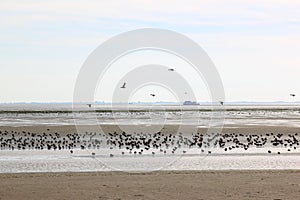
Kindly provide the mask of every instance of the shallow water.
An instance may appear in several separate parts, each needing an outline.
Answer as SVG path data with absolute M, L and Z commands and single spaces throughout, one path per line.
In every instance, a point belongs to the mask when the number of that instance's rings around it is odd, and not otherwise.
M 72 113 L 72 104 L 0 104 L 0 126 L 16 126 L 39 125 L 70 125 L 77 124 L 84 125 L 107 124 L 133 125 L 162 124 L 175 124 L 196 125 L 204 127 L 210 125 L 212 121 L 230 125 L 268 125 L 285 126 L 300 127 L 300 105 L 229 105 L 216 108 L 217 111 L 212 110 L 212 106 L 206 105 L 199 106 L 153 105 L 129 105 L 129 107 L 122 105 L 115 105 L 112 107 L 109 105 L 97 105 L 91 108 L 85 105 L 75 105 Z
M 167 155 L 121 155 L 121 154 L 110 157 L 102 151 L 93 151 L 96 155 L 92 157 L 91 151 L 83 150 L 75 150 L 73 154 L 68 151 L 38 151 L 34 150 L 28 151 L 0 151 L 0 173 L 40 172 L 75 172 L 98 171 L 113 171 L 144 172 L 160 170 L 231 170 L 235 169 L 242 170 L 282 169 L 299 169 L 300 163 L 300 151 L 289 153 L 283 153 L 279 155 L 275 153 L 270 155 L 266 153 L 266 149 L 253 149 L 246 152 L 238 152 L 226 154 L 219 150 L 212 150 L 213 153 L 209 155 L 207 154 L 196 153 L 196 151 L 187 152 L 187 154 Z M 271 150 L 276 152 L 276 148 Z

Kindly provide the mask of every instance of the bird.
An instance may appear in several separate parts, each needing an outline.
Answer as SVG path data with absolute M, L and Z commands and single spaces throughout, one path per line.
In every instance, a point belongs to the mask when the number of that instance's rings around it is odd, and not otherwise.
M 126 83 L 125 81 L 121 87 L 122 89 L 126 88 Z
M 149 94 L 154 97 L 156 95 L 154 94 Z
M 292 93 L 291 93 L 290 95 L 293 99 L 294 101 L 296 94 Z
M 169 68 L 168 71 L 174 71 L 174 69 L 173 68 Z
M 223 101 L 219 101 L 222 106 L 224 103 Z
M 88 107 L 91 108 L 91 105 L 93 104 L 87 104 Z

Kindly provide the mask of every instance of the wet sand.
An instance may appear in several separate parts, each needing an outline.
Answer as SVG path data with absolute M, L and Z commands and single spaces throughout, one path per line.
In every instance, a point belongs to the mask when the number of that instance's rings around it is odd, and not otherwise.
M 122 130 L 116 125 L 101 125 L 101 130 L 99 126 L 89 125 L 82 125 L 78 126 L 68 125 L 53 126 L 49 125 L 38 125 L 36 126 L 19 126 L 15 127 L 11 126 L 0 126 L 0 131 L 6 131 L 10 132 L 12 131 L 17 132 L 21 132 L 23 131 L 37 133 L 57 132 L 61 134 L 76 133 L 95 132 L 114 133 L 112 132 L 122 133 Z M 220 133 L 231 133 L 254 134 L 261 134 L 272 133 L 276 134 L 280 133 L 283 134 L 300 133 L 300 127 L 277 126 L 249 125 L 225 125 Z M 122 125 L 122 128 L 129 130 L 133 133 L 145 132 L 146 129 L 148 133 L 155 133 L 155 131 L 160 131 L 166 134 L 176 134 L 179 127 L 178 125 L 166 125 L 162 127 L 154 125 L 155 126 L 135 125 Z M 192 133 L 195 127 L 193 126 L 185 125 L 183 129 L 188 131 L 186 134 Z M 198 132 L 206 134 L 207 128 L 198 127 Z
M 57 173 L 15 174 L 0 174 L 0 199 L 94 199 L 194 199 L 295 199 L 299 199 L 300 191 L 300 171 L 294 171 L 289 170 L 285 171 L 196 171 L 174 172 L 158 172 L 134 174 L 112 172 L 104 173 Z

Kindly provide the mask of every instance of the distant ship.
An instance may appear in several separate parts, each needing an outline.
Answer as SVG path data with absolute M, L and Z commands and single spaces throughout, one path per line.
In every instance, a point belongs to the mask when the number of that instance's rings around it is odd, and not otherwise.
M 201 105 L 195 101 L 186 101 L 182 104 L 185 105 Z

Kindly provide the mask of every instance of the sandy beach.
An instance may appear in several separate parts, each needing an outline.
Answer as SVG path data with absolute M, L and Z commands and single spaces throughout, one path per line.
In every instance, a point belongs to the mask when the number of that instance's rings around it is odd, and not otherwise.
M 8 199 L 76 199 L 139 199 L 273 199 L 298 199 L 300 194 L 299 188 L 300 186 L 300 171 L 293 171 L 289 170 L 283 171 L 191 171 L 140 173 L 134 174 L 110 172 L 104 173 L 46 173 L 24 174 L 0 174 L 0 199 L 4 200 Z

